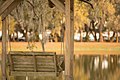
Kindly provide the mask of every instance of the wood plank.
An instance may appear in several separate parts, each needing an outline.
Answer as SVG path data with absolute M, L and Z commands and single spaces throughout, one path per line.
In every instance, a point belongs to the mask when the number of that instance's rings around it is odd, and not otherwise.
M 6 0 L 0 7 L 0 16 L 11 4 L 15 1 L 13 0 Z
M 25 68 L 15 68 L 14 66 L 14 71 L 22 71 L 31 72 L 29 71 L 34 72 L 34 67 L 30 68 L 31 67 L 27 68 L 29 67 Z
M 53 61 L 50 60 L 46 61 L 39 61 L 41 60 L 37 61 L 37 64 L 41 64 L 39 63 L 45 64 L 49 64 L 47 63 L 53 64 Z
M 54 66 L 50 66 L 46 65 L 47 66 L 37 66 L 38 70 L 39 68 L 42 69 L 40 68 L 47 69 L 55 69 L 55 67 Z
M 66 21 L 65 28 L 66 26 L 65 37 L 65 80 L 73 80 L 73 64 L 74 58 L 73 60 L 74 46 L 74 12 L 73 11 L 75 10 L 71 11 L 71 8 L 74 9 L 73 7 L 74 3 L 74 0 L 65 0 L 65 4 L 66 2 L 65 7 L 65 15 Z M 70 4 L 73 3 L 73 5 Z
M 49 68 L 51 69 L 45 68 L 47 69 L 41 68 L 42 69 L 38 68 L 38 70 L 37 68 L 38 72 L 55 72 L 56 73 L 54 68 Z
M 50 57 L 44 57 L 43 55 L 43 58 L 41 57 L 36 56 L 37 60 L 36 58 L 38 64 L 39 63 L 45 63 L 43 62 L 50 63 L 54 63 L 54 56 Z
M 44 65 L 45 67 L 45 65 L 50 66 L 54 66 L 56 64 L 54 63 L 37 63 L 38 66 Z
M 7 45 L 7 35 L 8 37 L 7 30 L 8 30 L 7 26 L 8 28 L 7 19 L 6 17 L 3 21 L 2 19 L 2 56 L 1 54 L 2 58 L 1 66 L 2 70 L 2 80 L 7 80 L 6 67 L 6 60 L 7 48 L 8 50 Z
M 13 71 L 12 70 L 11 75 L 20 76 L 56 76 L 56 73 L 54 72 L 21 72 Z
M 33 72 L 38 72 L 37 71 L 37 70 L 40 71 L 44 71 L 42 72 L 49 71 L 55 71 L 55 67 L 53 66 L 40 66 L 36 67 L 37 69 L 36 71 L 34 70 L 34 66 L 35 65 L 31 66 L 23 65 L 25 66 L 21 65 L 14 65 L 14 70 L 24 71 L 22 70 L 26 71 L 33 70 Z M 12 69 L 12 71 L 13 71 L 13 70 Z
M 50 65 L 56 64 L 52 61 L 50 60 L 46 61 L 48 60 L 37 60 L 37 64 L 40 65 L 47 65 L 45 64 Z M 22 60 L 24 61 L 22 61 L 18 60 L 20 61 L 15 61 L 14 59 L 13 63 L 16 64 L 22 64 L 20 65 L 25 64 L 34 64 L 34 61 L 30 59 L 31 60 L 27 59 L 27 61 Z
M 14 59 L 13 61 L 17 63 L 18 61 L 18 63 L 20 62 L 27 63 L 25 62 L 29 63 L 32 63 L 33 61 L 33 59 L 27 59 L 21 60 L 23 59 L 17 59 L 19 60 Z
M 32 68 L 14 68 L 14 71 L 24 72 L 36 72 L 36 71 L 34 71 L 34 67 Z M 37 68 L 37 73 L 38 72 L 55 72 L 55 69 L 53 68 L 49 68 L 51 69 L 47 68 L 46 69 L 44 68 Z
M 55 52 L 36 52 L 24 51 L 11 51 L 9 52 L 11 55 L 18 56 L 26 56 L 24 55 L 29 56 L 30 54 L 30 56 L 34 55 L 38 55 L 39 57 L 39 55 L 44 56 L 55 56 L 53 55 L 57 53 Z
M 11 55 L 14 60 L 18 60 L 16 59 L 21 60 L 25 60 L 29 59 L 29 60 L 33 59 L 33 57 L 28 55 L 29 56 L 15 56 Z
M 32 62 L 13 62 L 14 65 L 34 65 L 34 63 Z
M 34 62 L 33 58 L 29 57 L 20 57 L 22 58 L 18 57 L 20 58 L 12 58 L 14 62 Z M 13 55 L 12 57 L 14 57 Z
M 35 57 L 39 60 L 43 59 L 41 60 L 54 60 L 54 56 L 37 56 Z
M 34 66 L 32 65 L 25 65 L 17 64 L 19 65 L 14 65 L 14 68 L 28 68 L 26 67 L 30 68 L 34 68 Z
M 61 10 L 64 14 L 65 10 L 65 6 L 58 0 L 51 0 L 51 1 L 59 10 L 60 8 L 60 12 Z
M 15 0 L 6 8 L 8 9 L 5 9 L 1 15 L 2 15 L 2 19 L 3 19 L 10 14 L 10 12 L 23 0 Z M 8 0 L 8 1 L 9 1 L 10 0 Z

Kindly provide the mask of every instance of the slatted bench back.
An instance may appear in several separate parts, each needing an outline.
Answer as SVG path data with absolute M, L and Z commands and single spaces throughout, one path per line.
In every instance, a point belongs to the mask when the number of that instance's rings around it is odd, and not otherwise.
M 8 53 L 9 64 L 10 68 L 9 66 L 10 70 L 10 74 L 16 76 L 35 76 L 33 75 L 40 76 L 57 76 L 58 73 L 57 66 L 56 53 L 54 52 L 14 52 L 16 51 L 12 52 L 12 50 L 9 55 Z

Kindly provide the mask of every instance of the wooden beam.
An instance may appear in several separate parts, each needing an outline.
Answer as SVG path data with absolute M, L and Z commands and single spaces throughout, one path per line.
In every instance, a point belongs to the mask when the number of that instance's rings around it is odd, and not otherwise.
M 65 28 L 66 26 L 65 37 L 65 80 L 73 80 L 73 64 L 74 58 L 73 60 L 74 46 L 74 23 L 73 25 L 74 21 L 74 11 L 73 4 L 72 5 L 70 4 L 75 2 L 73 1 L 75 0 L 65 0 L 65 4 L 66 2 L 65 7 L 65 13 L 66 21 Z M 71 11 L 72 8 L 73 11 Z
M 63 4 L 58 0 L 51 0 L 52 3 L 59 9 L 64 13 L 65 12 L 65 8 L 64 4 Z
M 0 16 L 10 5 L 10 4 L 14 2 L 14 0 L 6 0 L 0 7 Z
M 7 35 L 8 37 L 7 30 L 7 25 L 8 27 L 7 22 L 7 18 L 4 18 L 2 21 L 2 60 L 1 64 L 2 72 L 2 80 L 7 80 L 6 67 L 6 61 L 7 47 Z
M 1 15 L 2 15 L 2 19 L 3 19 L 8 15 L 9 15 L 12 10 L 23 0 L 15 0 L 9 5 L 10 6 L 6 8 Z

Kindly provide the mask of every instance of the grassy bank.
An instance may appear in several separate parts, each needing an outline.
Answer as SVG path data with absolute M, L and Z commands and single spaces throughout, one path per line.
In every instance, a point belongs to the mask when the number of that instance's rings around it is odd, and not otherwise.
M 81 43 L 79 42 L 75 42 L 74 45 L 74 54 L 77 54 L 75 55 L 79 54 L 83 55 L 84 54 L 90 54 L 90 55 L 94 54 L 98 55 L 96 54 L 102 54 L 100 55 L 107 54 L 120 54 L 120 43 L 104 43 L 90 42 Z M 29 51 L 31 50 L 27 49 L 28 43 L 24 42 L 11 42 L 11 50 L 14 51 Z M 46 43 L 45 45 L 45 49 L 46 51 L 50 51 L 57 52 L 57 54 L 61 54 L 61 43 Z M 42 51 L 41 45 L 40 42 L 36 42 L 35 44 L 37 48 L 34 48 L 33 51 Z M 0 45 L 0 54 L 2 49 L 1 48 L 1 42 Z M 10 47 L 8 44 L 9 49 L 10 51 Z

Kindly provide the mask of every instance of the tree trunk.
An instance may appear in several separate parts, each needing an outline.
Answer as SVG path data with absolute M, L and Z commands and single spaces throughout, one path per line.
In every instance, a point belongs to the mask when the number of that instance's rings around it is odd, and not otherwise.
M 95 30 L 95 36 L 94 37 L 95 41 L 99 41 L 97 39 L 97 32 Z
M 26 26 L 25 38 L 26 43 L 28 40 L 28 33 L 27 35 L 28 31 L 28 28 Z
M 86 33 L 86 42 L 90 41 L 89 40 L 89 36 L 87 31 Z
M 39 41 L 41 42 L 43 52 L 45 52 L 45 48 L 44 43 L 43 41 Z
M 15 31 L 13 34 L 13 42 L 15 42 Z
M 89 28 L 87 24 L 84 24 L 85 29 L 86 33 L 86 41 L 89 41 L 89 37 L 88 32 L 89 34 Z
M 116 43 L 120 42 L 119 41 L 118 36 L 118 30 L 116 33 Z
M 99 36 L 99 42 L 103 42 L 103 40 L 102 31 L 100 29 Z
M 110 42 L 113 42 L 115 37 L 115 33 L 116 34 L 114 30 L 112 38 L 111 37 Z
M 84 41 L 83 40 L 83 35 L 82 37 L 83 30 L 81 28 L 80 33 L 80 42 Z
M 42 31 L 42 40 L 40 40 L 42 47 L 43 52 L 45 52 L 45 46 L 44 48 L 45 43 L 44 39 L 45 41 L 44 37 L 45 39 L 45 28 L 43 22 L 43 18 L 42 13 L 40 17 L 41 21 Z
M 110 30 L 108 28 L 108 41 L 110 41 Z
M 18 32 L 17 30 L 17 37 L 16 41 L 18 42 L 19 41 L 19 37 Z
M 103 42 L 102 30 L 103 26 L 103 22 L 104 21 L 100 20 L 100 24 L 99 31 L 99 42 Z
M 9 34 L 9 36 L 8 40 L 11 41 L 12 39 L 11 38 L 11 34 Z
M 91 31 L 94 37 L 94 40 L 97 41 L 97 34 L 96 36 L 97 32 L 95 28 L 96 25 L 93 24 L 95 23 L 93 19 L 90 23 L 90 24 L 92 27 L 93 31 Z

